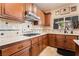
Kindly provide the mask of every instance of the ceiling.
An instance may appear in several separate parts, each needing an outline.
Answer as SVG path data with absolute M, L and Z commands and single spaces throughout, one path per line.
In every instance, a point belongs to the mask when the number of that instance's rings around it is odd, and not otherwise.
M 45 12 L 53 10 L 60 7 L 64 5 L 68 5 L 70 3 L 35 3 L 39 8 Z

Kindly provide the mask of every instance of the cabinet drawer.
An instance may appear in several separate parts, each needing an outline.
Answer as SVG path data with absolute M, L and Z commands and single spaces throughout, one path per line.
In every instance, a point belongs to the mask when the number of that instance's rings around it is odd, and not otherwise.
M 56 35 L 50 34 L 48 35 L 49 39 L 55 39 L 56 37 Z
M 56 38 L 59 39 L 65 39 L 65 36 L 63 35 L 56 35 Z
M 33 44 L 39 41 L 39 38 L 37 37 L 32 39 L 32 44 Z
M 40 42 L 42 40 L 42 36 L 40 36 L 39 39 Z
M 68 36 L 70 35 L 66 36 L 66 39 L 72 39 L 72 40 L 76 38 L 76 36 Z
M 13 56 L 29 56 L 30 54 L 30 47 L 28 47 L 12 55 Z
M 30 45 L 31 45 L 31 41 L 30 40 L 26 40 L 26 41 L 19 42 L 15 44 L 8 47 L 1 50 L 2 54 L 2 55 L 7 56 L 11 55 L 12 54 L 25 48 Z

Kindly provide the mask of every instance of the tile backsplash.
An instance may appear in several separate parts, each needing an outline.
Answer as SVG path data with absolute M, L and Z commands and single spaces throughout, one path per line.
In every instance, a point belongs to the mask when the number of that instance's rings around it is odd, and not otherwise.
M 8 20 L 4 19 L 0 19 L 0 36 L 13 36 L 20 35 L 24 33 L 38 33 L 42 32 L 42 27 L 38 26 L 34 26 L 32 23 L 32 22 L 27 21 L 24 23 L 22 23 L 15 21 Z

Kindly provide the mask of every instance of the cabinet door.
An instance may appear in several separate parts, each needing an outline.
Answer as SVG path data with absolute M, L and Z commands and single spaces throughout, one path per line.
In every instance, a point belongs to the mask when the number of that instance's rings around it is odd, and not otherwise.
M 76 39 L 76 36 L 66 36 L 66 38 L 65 49 L 73 51 L 75 51 L 75 44 L 73 40 Z
M 43 49 L 47 47 L 48 45 L 48 39 L 47 35 L 43 35 L 45 36 L 42 36 L 43 42 Z
M 39 45 L 40 53 L 43 49 L 43 43 L 42 36 L 40 36 L 39 39 Z
M 76 48 L 76 54 L 75 52 L 76 56 L 79 56 L 79 47 L 75 42 Z
M 21 3 L 5 3 L 5 14 L 9 16 L 10 18 L 10 16 L 15 18 L 20 20 L 17 21 L 23 21 L 24 19 L 25 6 L 25 4 Z
M 28 47 L 12 55 L 13 56 L 30 56 L 31 55 L 31 51 L 30 47 Z
M 37 14 L 37 6 L 33 4 L 33 13 Z
M 37 14 L 36 12 L 37 16 L 41 17 L 40 18 L 39 23 L 39 25 L 43 25 L 44 27 L 45 20 L 45 16 L 43 12 L 38 8 L 37 9 Z
M 33 10 L 33 4 L 31 3 L 26 3 L 26 11 L 28 12 L 32 12 Z
M 0 2 L 0 16 L 2 12 L 2 4 Z
M 37 56 L 39 53 L 39 45 L 40 44 L 36 43 L 32 45 L 32 56 Z
M 47 14 L 45 16 L 45 26 L 50 26 L 51 14 L 51 13 Z
M 56 44 L 57 48 L 61 48 L 64 49 L 65 45 L 65 36 L 63 35 L 56 35 Z
M 48 36 L 49 40 L 48 38 L 49 42 L 49 46 L 55 47 L 56 45 L 56 37 L 55 36 L 57 35 L 49 34 Z

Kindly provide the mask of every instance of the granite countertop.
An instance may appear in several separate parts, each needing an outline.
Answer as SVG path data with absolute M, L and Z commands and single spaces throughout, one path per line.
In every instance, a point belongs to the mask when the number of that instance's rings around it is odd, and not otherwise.
M 57 34 L 70 35 L 75 35 L 79 36 L 79 34 L 70 34 L 58 33 L 53 32 L 45 33 L 45 32 L 38 35 L 32 36 L 22 36 L 24 35 L 15 36 L 9 37 L 11 36 L 6 36 L 0 37 L 0 46 L 1 46 L 13 43 L 18 42 L 24 40 L 30 39 L 35 37 L 47 34 Z M 79 44 L 79 41 L 78 42 Z

